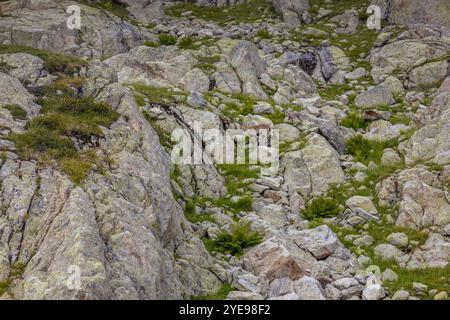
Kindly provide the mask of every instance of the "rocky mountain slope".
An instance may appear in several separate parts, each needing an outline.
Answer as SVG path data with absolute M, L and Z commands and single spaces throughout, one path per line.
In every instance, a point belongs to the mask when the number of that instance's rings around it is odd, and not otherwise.
M 357 299 L 448 299 L 450 288 L 450 9 L 446 0 L 409 1 L 395 0 L 272 0 L 174 2 L 169 0 L 127 1 L 0 0 L 0 299 L 303 299 L 334 300 Z M 202 146 L 193 122 L 202 122 L 203 129 L 232 130 L 263 128 L 279 131 L 279 166 L 271 169 L 263 164 L 219 164 L 203 149 L 206 164 L 175 164 L 171 161 L 172 131 L 179 129 Z M 366 24 L 370 4 L 379 5 L 382 15 L 382 30 L 370 30 Z M 80 6 L 81 29 L 67 29 L 67 7 Z

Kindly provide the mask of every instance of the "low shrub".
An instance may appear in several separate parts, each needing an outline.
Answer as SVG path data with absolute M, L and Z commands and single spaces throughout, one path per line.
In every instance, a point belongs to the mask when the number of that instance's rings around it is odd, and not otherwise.
M 362 118 L 364 117 L 360 114 L 355 112 L 351 112 L 341 121 L 340 125 L 347 128 L 352 128 L 356 130 L 361 129 L 365 129 L 367 126 L 367 122 Z
M 314 199 L 308 203 L 305 209 L 301 211 L 302 216 L 311 221 L 324 218 L 331 218 L 336 216 L 340 214 L 341 210 L 338 201 L 332 198 L 324 197 L 320 197 Z
M 250 223 L 235 223 L 231 228 L 231 232 L 223 231 L 218 234 L 215 240 L 214 239 L 208 247 L 214 251 L 215 251 L 227 254 L 238 255 L 242 254 L 244 249 L 258 244 L 263 241 L 263 234 L 257 231 L 253 231 L 251 228 Z
M 161 45 L 175 45 L 177 41 L 177 38 L 174 36 L 167 34 L 160 34 L 158 37 Z

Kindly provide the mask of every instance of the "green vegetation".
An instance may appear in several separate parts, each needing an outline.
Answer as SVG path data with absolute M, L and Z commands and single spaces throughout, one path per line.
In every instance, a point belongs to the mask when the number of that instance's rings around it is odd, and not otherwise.
M 251 228 L 250 223 L 243 223 L 239 222 L 231 226 L 231 231 L 222 231 L 217 235 L 215 240 L 210 240 L 212 239 L 205 240 L 205 245 L 210 251 L 214 251 L 226 254 L 231 254 L 236 256 L 240 256 L 243 252 L 244 249 L 258 244 L 262 242 L 264 236 L 260 232 L 254 231 Z
M 11 134 L 8 138 L 15 143 L 19 155 L 24 159 L 37 158 L 43 161 L 53 159 L 57 160 L 62 170 L 68 174 L 74 183 L 80 183 L 91 169 L 94 158 L 92 152 L 78 152 L 71 138 L 76 138 L 80 143 L 85 144 L 90 142 L 92 137 L 103 137 L 103 133 L 99 126 L 109 127 L 120 116 L 105 103 L 99 103 L 90 98 L 62 95 L 64 96 L 52 96 L 39 99 L 38 103 L 42 106 L 41 114 L 27 123 L 26 132 L 19 134 Z
M 8 289 L 11 284 L 11 280 L 7 279 L 9 280 L 1 281 L 0 282 L 0 297 L 5 293 L 6 293 Z
M 364 129 L 367 128 L 368 124 L 360 113 L 353 111 L 352 110 L 340 123 L 340 125 L 347 128 L 352 128 L 356 130 L 360 129 Z
M 429 290 L 432 289 L 437 289 L 439 292 L 443 291 L 450 292 L 449 276 L 450 272 L 450 267 L 442 268 L 411 269 L 413 270 L 401 268 L 394 262 L 385 262 L 385 266 L 393 270 L 398 276 L 398 280 L 393 282 L 384 281 L 383 286 L 387 287 L 391 294 L 401 289 L 407 290 L 410 294 L 414 295 L 415 291 L 413 288 L 413 282 L 421 283 L 427 285 Z M 424 299 L 432 299 L 432 296 L 425 296 Z M 382 263 L 374 260 L 374 264 L 382 264 Z
M 214 64 L 215 63 L 220 62 L 221 58 L 219 55 L 213 55 L 211 56 L 198 56 L 195 58 L 199 61 L 198 62 L 194 67 L 200 69 L 207 74 L 211 74 L 216 70 Z
M 353 155 L 357 161 L 367 164 L 372 161 L 377 164 L 380 163 L 384 148 L 385 149 L 394 147 L 398 145 L 398 140 L 396 139 L 391 140 L 387 141 L 375 141 L 369 140 L 365 138 L 361 135 L 356 135 L 351 138 L 347 140 L 347 153 Z
M 147 40 L 142 43 L 146 46 L 150 47 L 157 48 L 161 45 L 160 44 L 156 42 L 148 40 Z
M 210 214 L 205 213 L 201 214 L 197 214 L 195 211 L 196 203 L 195 199 L 190 199 L 185 203 L 184 213 L 187 220 L 192 223 L 198 223 L 206 221 L 215 222 L 215 221 L 214 217 Z
M 180 49 L 191 49 L 195 50 L 198 49 L 198 45 L 195 45 L 195 40 L 194 38 L 189 36 L 190 37 L 185 37 L 180 40 L 179 41 L 177 45 Z
M 270 33 L 266 30 L 262 30 L 258 31 L 255 35 L 255 36 L 260 38 L 263 39 L 271 39 L 272 37 Z
M 449 291 L 450 287 L 448 277 L 450 271 L 450 267 L 444 268 L 438 268 L 416 269 L 413 270 L 402 268 L 394 260 L 383 260 L 374 255 L 373 248 L 378 245 L 386 242 L 386 238 L 391 234 L 397 232 L 405 233 L 410 241 L 417 241 L 416 248 L 422 246 L 425 242 L 427 238 L 427 234 L 422 232 L 406 228 L 401 228 L 383 221 L 382 223 L 370 222 L 367 229 L 362 226 L 356 226 L 352 228 L 343 228 L 333 225 L 328 225 L 336 234 L 345 246 L 357 255 L 363 254 L 371 258 L 371 265 L 375 265 L 379 267 L 381 272 L 388 268 L 392 269 L 398 276 L 398 280 L 393 282 L 385 281 L 383 286 L 388 288 L 391 295 L 396 291 L 402 289 L 409 291 L 411 294 L 415 294 L 411 283 L 416 282 L 428 285 L 429 289 L 437 289 L 440 291 Z M 354 235 L 357 234 L 368 234 L 375 240 L 370 248 L 358 248 L 350 241 L 345 240 L 345 235 Z
M 213 293 L 201 296 L 195 296 L 191 297 L 191 300 L 224 300 L 228 295 L 231 291 L 235 290 L 235 288 L 230 284 L 226 283 L 222 285 L 222 286 L 219 290 Z
M 345 92 L 352 91 L 353 89 L 350 85 L 344 84 L 335 84 L 333 85 L 328 85 L 325 87 L 319 90 L 319 93 L 322 98 L 326 100 L 335 100 L 340 96 L 344 94 Z
M 332 198 L 327 197 L 323 196 L 324 197 L 319 197 L 314 199 L 306 205 L 306 209 L 302 210 L 301 213 L 305 218 L 311 221 L 324 218 L 331 218 L 336 216 L 341 213 L 341 209 L 339 205 L 339 202 Z
M 44 67 L 48 72 L 52 73 L 59 72 L 69 74 L 71 74 L 78 70 L 83 66 L 87 65 L 87 62 L 79 58 L 66 55 L 59 54 L 47 51 L 24 46 L 8 45 L 0 45 L 0 54 L 21 53 L 25 53 L 36 56 L 44 60 Z
M 8 104 L 10 105 L 4 105 L 0 107 L 7 109 L 8 110 L 9 110 L 13 118 L 19 120 L 26 120 L 27 118 L 27 112 L 22 108 L 18 105 L 12 104 Z
M 167 34 L 161 34 L 157 37 L 159 38 L 159 42 L 161 45 L 165 45 L 167 46 L 171 45 L 175 45 L 177 41 L 177 38 L 174 36 Z
M 180 2 L 173 5 L 174 6 L 167 7 L 165 11 L 167 15 L 178 17 L 181 17 L 184 12 L 188 11 L 192 11 L 193 16 L 208 21 L 214 22 L 221 26 L 225 25 L 228 23 L 233 22 L 237 24 L 244 23 L 252 23 L 264 19 L 264 21 L 277 18 L 278 16 L 274 9 L 271 1 L 267 0 L 249 0 L 248 2 L 225 8 L 200 6 L 187 2 Z
M 142 96 L 144 96 L 149 99 L 149 103 L 166 104 L 176 102 L 176 96 L 185 96 L 185 93 L 181 92 L 175 92 L 167 88 L 158 88 L 138 83 L 135 83 L 130 85 L 139 95 L 137 95 L 137 101 L 139 105 L 143 105 L 143 101 Z

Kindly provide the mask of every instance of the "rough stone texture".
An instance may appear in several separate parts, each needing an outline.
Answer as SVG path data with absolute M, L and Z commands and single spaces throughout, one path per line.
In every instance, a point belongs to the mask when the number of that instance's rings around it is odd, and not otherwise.
M 312 135 L 305 147 L 301 151 L 297 151 L 286 153 L 282 160 L 284 168 L 284 174 L 289 190 L 299 192 L 302 196 L 307 197 L 311 194 L 320 194 L 329 190 L 332 184 L 341 183 L 344 181 L 344 174 L 339 163 L 338 153 L 332 148 L 324 138 L 318 135 Z
M 309 0 L 273 0 L 273 5 L 276 11 L 282 15 L 284 20 L 290 27 L 294 28 L 300 25 L 303 21 L 308 20 L 307 15 L 304 14 L 310 9 Z
M 52 1 L 39 1 L 27 2 L 23 8 L 16 2 L 10 1 L 2 8 L 2 12 L 9 15 L 0 19 L 0 43 L 6 44 L 21 45 L 81 56 L 94 57 L 98 58 L 111 56 L 120 52 L 124 52 L 143 41 L 145 32 L 127 22 L 100 10 L 71 1 L 61 1 L 56 3 Z M 74 4 L 79 5 L 83 13 L 82 27 L 80 31 L 67 29 L 66 24 L 67 17 L 66 8 Z M 42 19 L 43 15 L 47 18 Z
M 372 3 L 380 6 L 384 19 L 391 23 L 407 25 L 423 23 L 424 24 L 430 24 L 440 26 L 450 26 L 450 19 L 448 13 L 450 10 L 450 3 L 445 0 L 407 0 L 409 1 L 401 0 L 373 0 Z

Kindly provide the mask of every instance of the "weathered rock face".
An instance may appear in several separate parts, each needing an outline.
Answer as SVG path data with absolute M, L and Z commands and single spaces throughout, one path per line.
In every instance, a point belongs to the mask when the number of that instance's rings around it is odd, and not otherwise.
M 407 25 L 416 24 L 428 24 L 440 26 L 450 26 L 450 18 L 448 14 L 450 11 L 450 3 L 446 0 L 374 0 L 372 3 L 380 6 L 382 10 L 382 17 L 390 23 Z
M 2 281 L 8 277 L 12 266 L 19 263 L 24 266 L 24 275 L 9 288 L 15 298 L 32 299 L 157 299 L 180 298 L 213 290 L 219 286 L 220 280 L 206 269 L 214 264 L 201 243 L 196 242 L 183 218 L 182 210 L 173 197 L 170 185 L 169 158 L 159 144 L 159 138 L 138 110 L 131 91 L 116 83 L 110 83 L 101 88 L 97 99 L 108 103 L 123 116 L 107 130 L 98 151 L 102 159 L 110 158 L 115 167 L 103 175 L 92 172 L 82 186 L 76 186 L 55 167 L 39 168 L 35 162 L 21 161 L 11 152 L 2 163 L 0 173 L 2 184 L 2 208 L 5 208 L 0 217 L 0 234 L 2 239 L 0 276 Z M 30 116 L 36 107 L 17 79 L 1 74 L 6 88 L 14 89 L 6 98 L 25 107 L 30 104 Z M 80 288 L 73 291 L 66 281 L 77 269 L 80 273 Z M 180 264 L 175 263 L 174 252 L 180 258 Z
M 273 5 L 276 11 L 282 15 L 285 22 L 290 26 L 294 28 L 298 26 L 303 22 L 308 22 L 310 18 L 309 17 L 308 10 L 310 9 L 309 0 L 273 0 Z
M 324 138 L 318 135 L 312 135 L 306 145 L 302 150 L 286 153 L 283 158 L 283 162 L 285 180 L 288 187 L 291 192 L 297 192 L 306 198 L 312 194 L 317 195 L 326 192 L 334 184 L 338 184 L 344 182 L 344 174 L 339 163 L 339 155 L 328 143 Z
M 151 1 L 145 0 L 118 0 L 117 2 L 122 4 L 126 6 L 129 12 L 137 19 L 145 23 L 155 22 L 163 20 L 165 16 L 164 17 L 163 4 L 163 0 L 149 0 Z
M 370 61 L 372 68 L 372 76 L 376 83 L 379 83 L 383 81 L 390 75 L 394 73 L 406 74 L 412 69 L 419 67 L 428 60 L 437 60 L 446 55 L 449 49 L 445 43 L 421 41 L 412 39 L 408 40 L 403 40 L 394 42 L 383 47 L 371 56 Z M 413 76 L 414 78 L 419 76 Z
M 101 58 L 124 52 L 143 41 L 143 34 L 138 28 L 123 20 L 109 13 L 73 1 L 47 2 L 34 1 L 30 3 L 26 2 L 23 6 L 13 0 L 0 5 L 1 11 L 7 15 L 0 20 L 0 43 L 27 46 L 63 53 L 89 57 Z M 81 6 L 81 30 L 68 30 L 67 21 L 70 15 L 66 13 L 66 8 L 73 4 Z M 43 15 L 47 18 L 42 19 Z

